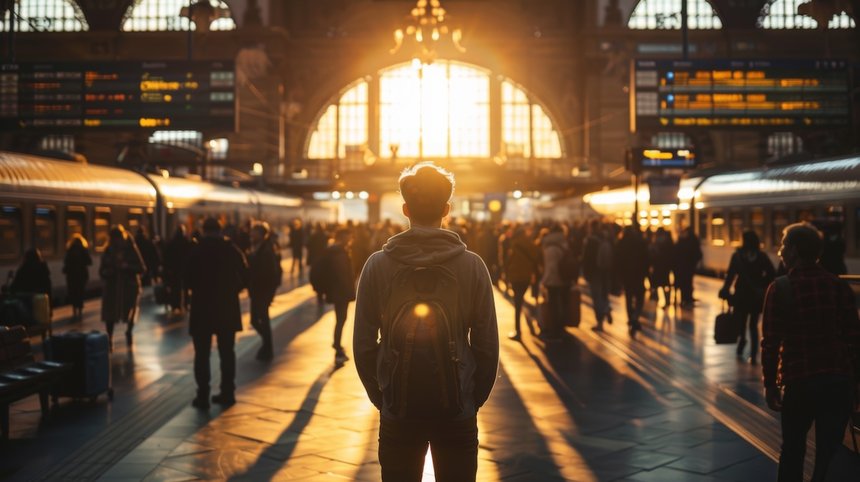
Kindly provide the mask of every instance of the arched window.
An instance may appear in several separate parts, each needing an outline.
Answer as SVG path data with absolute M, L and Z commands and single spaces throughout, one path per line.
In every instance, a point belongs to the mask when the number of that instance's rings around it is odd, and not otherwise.
M 628 28 L 645 30 L 676 29 L 681 29 L 681 20 L 682 0 L 640 0 L 636 6 L 628 21 Z M 722 29 L 721 20 L 707 0 L 688 0 L 688 8 L 687 17 L 689 29 L 709 30 Z
M 84 31 L 89 29 L 84 16 L 77 4 L 70 0 L 16 0 L 15 11 L 15 30 L 21 32 L 61 32 Z M 10 31 L 10 11 L 6 10 L 3 14 L 3 20 L 0 31 Z
M 798 13 L 798 6 L 811 2 L 808 0 L 773 0 L 764 7 L 758 20 L 758 24 L 761 28 L 770 29 L 813 29 L 818 28 L 818 22 L 810 16 Z M 844 11 L 838 15 L 834 15 L 828 23 L 828 29 L 855 28 L 855 21 Z
M 122 31 L 184 31 L 189 30 L 188 7 L 192 2 L 197 4 L 198 0 L 137 0 L 127 11 L 122 24 Z M 213 9 L 210 19 L 209 29 L 213 31 L 236 30 L 236 25 L 228 5 L 223 0 L 208 0 Z M 196 30 L 196 26 L 192 22 L 189 29 Z
M 374 78 L 360 80 L 352 84 L 330 105 L 321 112 L 307 143 L 307 157 L 311 159 L 345 159 L 360 164 L 370 153 L 370 146 L 374 146 L 378 157 L 383 159 L 488 158 L 501 154 L 506 157 L 556 159 L 562 157 L 561 141 L 554 124 L 543 108 L 520 87 L 507 80 L 499 80 L 486 70 L 462 63 L 441 60 L 418 69 L 406 63 L 383 70 Z M 491 147 L 491 108 L 492 104 L 499 106 L 501 130 L 498 134 L 504 152 Z M 370 120 L 369 98 L 378 98 L 378 115 Z M 494 81 L 501 95 L 492 96 Z M 377 129 L 369 129 L 370 122 L 378 122 Z M 378 132 L 377 139 L 369 139 L 372 131 Z M 378 89 L 373 96 L 370 89 Z

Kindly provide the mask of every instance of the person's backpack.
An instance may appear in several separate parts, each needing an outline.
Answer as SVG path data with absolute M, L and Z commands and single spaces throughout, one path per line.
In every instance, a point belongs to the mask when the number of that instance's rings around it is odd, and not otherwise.
M 397 271 L 392 280 L 392 287 L 384 315 L 383 346 L 387 380 L 382 384 L 385 402 L 393 413 L 401 417 L 427 419 L 453 417 L 462 411 L 459 370 L 461 355 L 465 345 L 465 329 L 458 316 L 459 288 L 455 273 L 443 266 L 424 267 L 407 265 Z
M 575 283 L 579 276 L 579 264 L 576 256 L 572 249 L 563 249 L 563 254 L 559 261 L 558 270 L 561 280 L 567 283 Z

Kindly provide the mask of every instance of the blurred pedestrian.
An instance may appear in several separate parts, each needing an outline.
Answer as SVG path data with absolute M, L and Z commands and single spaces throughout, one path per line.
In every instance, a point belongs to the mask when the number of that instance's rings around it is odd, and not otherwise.
M 186 308 L 188 297 L 188 288 L 186 278 L 186 266 L 192 247 L 192 243 L 186 235 L 186 229 L 185 225 L 179 225 L 171 238 L 164 247 L 163 256 L 162 278 L 167 291 L 168 303 L 173 313 L 182 312 Z
M 52 289 L 52 285 L 50 277 L 50 271 L 47 264 L 43 259 L 40 251 L 36 248 L 30 248 L 25 251 L 21 263 L 16 271 L 10 287 L 11 292 L 17 294 L 47 294 L 50 300 Z
M 680 231 L 677 243 L 675 245 L 675 266 L 674 270 L 675 278 L 675 284 L 680 293 L 682 307 L 692 307 L 694 303 L 693 288 L 693 280 L 696 267 L 702 258 L 702 252 L 699 239 L 695 234 L 692 227 L 686 227 Z
M 321 278 L 323 269 L 320 262 L 327 247 L 329 239 L 328 234 L 321 223 L 316 223 L 308 239 L 308 250 L 307 263 L 309 266 L 309 281 L 316 294 L 318 307 L 322 308 L 324 305 L 324 294 L 318 280 Z
M 281 258 L 277 245 L 273 243 L 269 225 L 264 222 L 259 222 L 252 225 L 249 238 L 251 245 L 248 255 L 249 275 L 248 292 L 250 300 L 250 323 L 261 336 L 262 344 L 256 355 L 257 360 L 270 361 L 274 356 L 272 334 L 269 307 L 282 280 Z
M 822 253 L 819 260 L 819 264 L 828 271 L 836 275 L 843 275 L 847 274 L 847 266 L 845 260 L 846 245 L 845 240 L 842 234 L 842 223 L 837 221 L 822 222 L 819 228 L 823 236 L 823 244 Z
M 146 271 L 141 275 L 142 286 L 148 286 L 158 281 L 161 265 L 161 256 L 154 241 L 148 235 L 144 226 L 139 226 L 135 235 L 135 242 L 146 266 Z
M 569 248 L 567 244 L 566 236 L 561 225 L 555 222 L 548 233 L 541 241 L 542 255 L 544 268 L 541 283 L 546 290 L 549 316 L 547 320 L 543 320 L 541 336 L 550 341 L 556 341 L 560 340 L 566 321 L 570 315 L 570 282 L 563 277 L 560 271 L 562 259 Z
M 92 264 L 92 260 L 88 248 L 89 246 L 87 241 L 80 233 L 75 233 L 69 240 L 66 247 L 66 252 L 62 269 L 66 279 L 67 295 L 67 299 L 73 310 L 72 320 L 81 320 L 86 287 L 89 279 L 89 268 Z
M 596 322 L 594 331 L 603 331 L 603 325 L 604 321 L 611 324 L 612 320 L 610 315 L 609 292 L 611 288 L 612 258 L 612 245 L 608 238 L 608 231 L 604 228 L 599 220 L 593 220 L 589 226 L 590 232 L 584 243 L 582 261 L 582 270 L 590 291 Z
M 759 343 L 758 330 L 758 323 L 764 300 L 765 291 L 775 276 L 775 271 L 772 263 L 766 254 L 760 250 L 760 241 L 755 231 L 743 231 L 742 236 L 742 246 L 733 253 L 728 269 L 727 275 L 722 288 L 719 293 L 720 297 L 729 301 L 734 310 L 734 315 L 740 326 L 737 354 L 738 358 L 742 358 L 746 341 L 746 331 L 749 330 L 750 346 L 750 364 L 756 364 Z M 734 284 L 734 293 L 729 291 Z
M 650 252 L 651 274 L 652 289 L 656 288 L 658 293 L 662 291 L 663 295 L 663 302 L 662 307 L 668 309 L 671 303 L 671 282 L 670 277 L 674 263 L 673 255 L 674 251 L 674 245 L 670 233 L 660 226 L 655 233 L 654 241 L 649 248 Z M 659 299 L 655 297 L 655 299 L 659 304 Z
M 102 305 L 101 312 L 108 336 L 110 350 L 113 351 L 113 336 L 115 324 L 119 322 L 127 325 L 125 334 L 128 348 L 131 349 L 133 344 L 133 330 L 139 306 L 139 300 L 141 289 L 141 276 L 146 270 L 146 265 L 131 235 L 126 231 L 122 225 L 116 225 L 109 231 L 109 240 L 101 259 L 99 274 L 103 282 Z
M 197 388 L 197 395 L 191 405 L 202 410 L 209 407 L 210 359 L 212 336 L 216 336 L 221 372 L 220 393 L 212 396 L 211 401 L 227 407 L 235 403 L 235 379 L 236 371 L 235 338 L 237 332 L 243 330 L 239 294 L 248 284 L 248 267 L 245 257 L 235 244 L 221 234 L 221 224 L 215 217 L 204 220 L 202 236 L 192 250 L 188 264 L 188 281 L 192 296 L 189 327 L 194 347 L 194 371 Z
M 635 336 L 636 332 L 641 330 L 640 318 L 644 307 L 645 283 L 648 273 L 648 247 L 638 226 L 626 226 L 616 247 L 613 259 L 624 293 L 628 324 L 628 331 L 631 336 Z
M 851 288 L 843 281 L 817 264 L 822 248 L 821 234 L 810 224 L 799 223 L 785 227 L 779 254 L 788 269 L 788 275 L 777 278 L 767 289 L 763 317 L 762 362 L 766 401 L 770 408 L 781 413 L 782 441 L 778 472 L 778 482 L 791 482 L 803 480 L 807 434 L 813 423 L 815 427 L 815 464 L 811 481 L 822 482 L 833 456 L 842 444 L 854 402 L 860 399 L 860 321 Z
M 333 242 L 327 247 L 315 269 L 319 269 L 319 284 L 324 295 L 325 301 L 334 305 L 335 315 L 336 320 L 332 347 L 335 351 L 335 361 L 337 365 L 341 365 L 349 359 L 342 345 L 342 334 L 346 320 L 349 303 L 355 300 L 355 281 L 351 262 L 348 253 L 351 234 L 350 230 L 346 228 L 340 228 L 335 233 Z
M 303 275 L 303 259 L 305 243 L 305 234 L 301 219 L 295 218 L 290 226 L 289 237 L 289 243 L 291 250 L 292 260 L 290 273 L 293 277 L 298 271 L 298 276 L 300 279 Z
M 541 255 L 540 250 L 532 239 L 532 227 L 517 227 L 514 232 L 505 259 L 505 281 L 512 287 L 515 312 L 514 323 L 514 330 L 508 334 L 508 338 L 515 340 L 521 340 L 521 333 L 520 322 L 525 294 L 540 270 Z M 532 335 L 536 334 L 532 323 L 526 318 L 527 325 Z

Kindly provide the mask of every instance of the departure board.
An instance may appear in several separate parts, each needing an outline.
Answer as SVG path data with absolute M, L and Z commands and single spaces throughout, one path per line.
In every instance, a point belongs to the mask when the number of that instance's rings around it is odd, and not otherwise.
M 631 131 L 670 128 L 792 128 L 828 129 L 848 126 L 850 122 L 850 82 L 849 67 L 846 61 L 814 60 L 704 60 L 683 61 L 661 60 L 635 60 L 632 72 L 631 107 Z
M 233 61 L 107 61 L 87 63 L 48 63 L 44 62 L 5 64 L 0 65 L 0 125 L 4 129 L 88 130 L 93 129 L 183 129 L 203 131 L 233 131 L 235 123 L 235 74 Z

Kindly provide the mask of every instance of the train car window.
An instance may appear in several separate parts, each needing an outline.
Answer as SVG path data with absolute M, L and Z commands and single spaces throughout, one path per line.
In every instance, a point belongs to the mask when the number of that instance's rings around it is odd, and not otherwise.
M 789 220 L 787 211 L 783 210 L 778 210 L 774 209 L 772 216 L 772 237 L 774 246 L 779 247 L 782 239 L 782 233 L 785 227 L 789 225 Z
M 138 208 L 129 209 L 127 226 L 128 230 L 132 235 L 136 234 L 139 227 L 143 224 L 143 220 L 144 214 L 142 209 Z
M 734 247 L 739 247 L 742 243 L 742 235 L 744 228 L 743 212 L 729 212 L 729 226 L 730 244 Z
M 111 214 L 109 208 L 97 208 L 93 220 L 93 244 L 95 247 L 96 252 L 102 252 L 106 249 L 109 239 L 109 233 L 111 225 Z
M 37 206 L 35 210 L 33 238 L 33 244 L 41 253 L 45 257 L 49 257 L 56 254 L 57 236 L 56 209 L 52 206 Z
M 696 214 L 696 218 L 698 219 L 698 235 L 701 240 L 709 239 L 708 226 L 708 213 L 699 209 Z
M 86 238 L 85 230 L 86 222 L 86 212 L 84 206 L 69 206 L 66 210 L 65 237 L 67 242 L 71 239 L 73 235 L 78 234 Z
M 726 236 L 726 221 L 723 214 L 719 212 L 714 212 L 711 217 L 711 241 L 714 246 L 725 246 L 727 241 Z
M 812 222 L 816 218 L 814 210 L 810 209 L 800 209 L 797 213 L 797 222 Z
M 750 214 L 750 220 L 752 229 L 758 236 L 761 242 L 766 246 L 768 245 L 768 242 L 765 235 L 766 235 L 764 228 L 765 223 L 764 218 L 764 211 L 760 208 L 755 208 Z
M 15 206 L 4 205 L 0 211 L 0 259 L 17 261 L 21 257 L 22 251 L 22 229 L 21 212 L 19 208 Z

